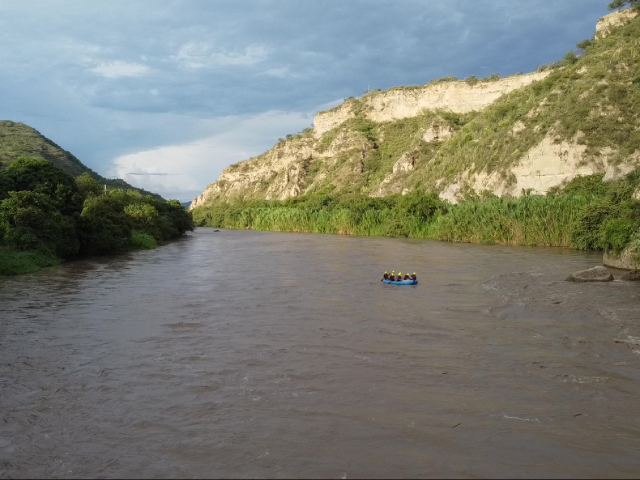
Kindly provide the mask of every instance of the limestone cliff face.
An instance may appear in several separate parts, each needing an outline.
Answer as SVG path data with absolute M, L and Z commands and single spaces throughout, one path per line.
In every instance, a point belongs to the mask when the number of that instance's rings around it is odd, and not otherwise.
M 349 166 L 340 169 L 348 178 L 353 174 L 362 173 L 363 166 L 361 162 L 374 146 L 363 137 L 348 131 L 339 132 L 328 148 L 323 148 L 321 137 L 329 132 L 334 131 L 357 114 L 377 123 L 386 122 L 412 117 L 430 110 L 445 110 L 461 113 L 480 110 L 490 105 L 499 97 L 514 90 L 546 77 L 548 72 L 515 76 L 493 81 L 480 82 L 472 86 L 463 81 L 448 82 L 411 89 L 398 89 L 385 92 L 374 92 L 359 100 L 358 113 L 354 107 L 356 102 L 348 101 L 333 110 L 316 114 L 313 132 L 303 139 L 282 142 L 261 156 L 225 169 L 218 180 L 207 187 L 204 192 L 193 201 L 190 208 L 195 208 L 216 199 L 227 199 L 235 197 L 258 197 L 281 200 L 305 193 L 313 183 L 317 184 L 327 177 L 322 173 L 311 181 L 307 178 L 309 168 L 314 169 L 314 163 L 324 159 L 330 159 L 324 165 L 329 168 L 334 167 L 339 156 L 350 155 Z M 372 197 L 405 191 L 400 182 L 414 166 L 405 163 L 412 158 L 409 153 L 407 158 L 398 159 L 390 175 L 383 179 L 378 187 L 371 192 Z M 453 126 L 435 122 L 422 132 L 422 140 L 427 143 L 449 140 L 455 133 Z
M 312 147 L 312 142 L 288 142 L 278 145 L 266 153 L 256 158 L 227 168 L 223 172 L 218 180 L 207 187 L 204 192 L 193 201 L 190 208 L 194 208 L 205 204 L 209 201 L 220 197 L 229 198 L 236 196 L 251 196 L 262 193 L 266 199 L 283 199 L 300 194 L 304 181 L 305 174 L 301 171 L 300 164 L 307 159 L 312 159 L 314 154 L 319 155 Z M 268 187 L 264 188 L 267 183 Z
M 335 175 L 346 180 L 353 175 L 360 175 L 362 171 L 361 163 L 357 159 L 362 157 L 372 147 L 370 142 L 360 135 L 349 132 L 340 132 L 327 147 L 310 135 L 297 139 L 281 142 L 264 154 L 244 162 L 226 168 L 217 181 L 209 185 L 202 194 L 191 203 L 190 210 L 216 199 L 229 199 L 234 197 L 253 198 L 264 198 L 268 200 L 282 200 L 300 195 L 317 185 L 322 183 L 327 175 L 320 170 L 331 169 Z M 350 157 L 343 164 L 337 165 L 339 157 Z
M 440 197 L 454 203 L 460 201 L 460 194 L 468 187 L 477 192 L 489 191 L 499 196 L 520 196 L 525 190 L 535 195 L 543 195 L 553 188 L 564 184 L 578 176 L 585 176 L 601 173 L 605 174 L 604 181 L 617 180 L 640 165 L 640 151 L 632 155 L 619 164 L 610 163 L 616 152 L 605 148 L 596 159 L 586 156 L 587 147 L 579 141 L 583 135 L 580 131 L 577 137 L 569 141 L 556 142 L 553 135 L 548 135 L 538 144 L 523 155 L 518 164 L 507 170 L 488 174 L 484 172 L 475 173 L 473 168 L 466 170 L 457 176 L 456 181 L 450 184 L 440 193 Z
M 426 110 L 447 110 L 457 113 L 462 113 L 481 110 L 491 104 L 500 97 L 505 94 L 545 78 L 550 72 L 538 72 L 525 75 L 518 75 L 493 81 L 483 82 L 471 85 L 465 81 L 456 81 L 437 83 L 420 87 L 393 89 L 383 92 L 372 92 L 359 99 L 359 107 L 364 117 L 376 122 L 387 122 L 415 116 Z M 318 113 L 314 120 L 314 133 L 318 137 L 356 115 L 354 103 L 348 101 L 332 110 Z

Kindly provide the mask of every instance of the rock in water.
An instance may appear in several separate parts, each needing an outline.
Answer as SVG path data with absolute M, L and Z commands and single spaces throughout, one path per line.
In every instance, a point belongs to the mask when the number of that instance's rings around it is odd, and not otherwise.
M 593 268 L 577 272 L 568 277 L 566 281 L 577 282 L 609 282 L 614 280 L 613 276 L 606 268 L 601 266 L 598 266 Z
M 640 270 L 634 270 L 636 271 L 630 271 L 620 278 L 625 281 L 640 281 Z

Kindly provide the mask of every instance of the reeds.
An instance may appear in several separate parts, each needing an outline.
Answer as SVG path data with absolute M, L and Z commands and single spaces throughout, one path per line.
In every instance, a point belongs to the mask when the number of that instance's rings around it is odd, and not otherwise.
M 575 247 L 572 241 L 572 232 L 580 217 L 582 209 L 589 203 L 589 198 L 582 196 L 559 195 L 546 197 L 536 196 L 526 196 L 518 199 L 508 198 L 498 198 L 481 201 L 465 202 L 450 209 L 447 215 L 439 216 L 430 227 L 429 236 L 436 239 L 457 242 L 484 243 L 496 243 L 510 245 L 527 245 Z
M 205 212 L 193 212 L 202 225 L 220 228 L 261 230 L 266 231 L 341 234 L 367 236 L 380 236 L 428 238 L 457 242 L 490 243 L 517 245 L 572 246 L 571 233 L 574 225 L 579 219 L 581 209 L 588 204 L 588 197 L 559 195 L 546 197 L 530 196 L 519 198 L 496 198 L 483 201 L 473 201 L 437 210 L 429 217 L 419 216 L 398 204 L 391 207 L 373 205 L 367 208 L 359 208 L 355 201 L 351 208 L 344 202 L 337 206 L 310 207 L 304 203 L 287 206 L 275 205 L 271 206 L 249 207 L 227 204 L 223 215 L 209 215 Z
M 640 191 L 640 167 L 621 179 L 611 182 L 602 182 L 602 174 L 576 178 L 563 189 L 556 189 L 546 196 L 526 195 L 520 198 L 506 197 L 475 197 L 457 205 L 451 205 L 435 196 L 414 191 L 406 195 L 393 195 L 382 198 L 370 198 L 363 195 L 337 196 L 314 194 L 289 199 L 283 202 L 249 201 L 220 202 L 193 210 L 194 221 L 201 226 L 286 232 L 296 232 L 376 236 L 427 238 L 455 242 L 515 245 L 567 247 L 585 250 L 592 249 L 612 249 L 619 252 L 632 238 L 640 238 L 640 201 L 634 199 L 635 192 Z

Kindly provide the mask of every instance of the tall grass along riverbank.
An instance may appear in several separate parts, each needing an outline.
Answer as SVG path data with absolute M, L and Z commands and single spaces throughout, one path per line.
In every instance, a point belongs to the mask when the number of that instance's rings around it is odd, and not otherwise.
M 16 275 L 36 272 L 43 268 L 53 266 L 60 264 L 61 260 L 53 255 L 41 252 L 22 251 L 7 247 L 0 246 L 0 275 Z
M 519 198 L 473 195 L 456 206 L 441 200 L 436 196 L 417 192 L 380 198 L 357 196 L 339 197 L 321 193 L 311 194 L 282 201 L 242 200 L 222 201 L 192 210 L 196 225 L 218 228 L 379 236 L 425 238 L 456 242 L 495 243 L 508 245 L 555 246 L 586 249 L 622 251 L 627 245 L 640 239 L 640 202 L 635 198 L 640 187 L 640 168 L 621 179 L 611 182 L 602 182 L 603 174 L 577 178 L 561 189 L 557 189 L 544 196 L 525 195 Z

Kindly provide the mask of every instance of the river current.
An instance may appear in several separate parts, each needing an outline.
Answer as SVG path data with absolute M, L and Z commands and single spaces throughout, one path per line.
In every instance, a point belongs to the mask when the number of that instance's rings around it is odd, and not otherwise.
M 413 240 L 198 229 L 185 238 L 153 251 L 73 262 L 31 275 L 0 279 L 0 477 L 190 477 L 277 478 L 306 477 L 640 477 L 640 284 L 618 281 L 607 284 L 576 284 L 563 281 L 572 272 L 601 264 L 601 255 L 566 250 L 454 244 Z M 417 271 L 420 284 L 414 287 L 384 285 L 379 281 L 384 270 Z

